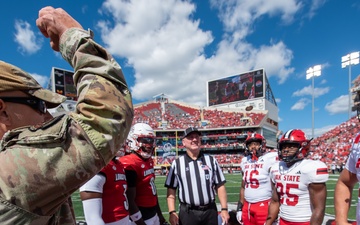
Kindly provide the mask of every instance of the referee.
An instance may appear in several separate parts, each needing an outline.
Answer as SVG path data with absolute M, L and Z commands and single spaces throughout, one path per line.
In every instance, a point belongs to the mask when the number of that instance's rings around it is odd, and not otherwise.
M 186 149 L 186 153 L 175 160 L 173 162 L 165 182 L 165 187 L 167 187 L 167 201 L 169 212 L 169 222 L 173 225 L 218 225 L 218 213 L 215 201 L 215 191 L 217 191 L 218 196 L 221 206 L 221 213 L 222 221 L 227 223 L 229 218 L 227 206 L 227 193 L 224 185 L 226 180 L 216 159 L 209 155 L 200 152 L 201 140 L 199 131 L 193 127 L 188 127 L 185 131 L 182 141 L 183 145 Z M 176 203 L 176 190 L 178 187 L 178 191 L 180 204 L 179 215 L 177 214 L 175 205 Z

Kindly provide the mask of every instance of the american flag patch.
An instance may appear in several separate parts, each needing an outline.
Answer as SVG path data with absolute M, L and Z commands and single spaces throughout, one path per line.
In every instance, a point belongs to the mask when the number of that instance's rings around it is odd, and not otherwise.
M 327 168 L 318 168 L 316 172 L 316 175 L 327 174 L 328 174 L 328 172 Z
M 207 165 L 203 165 L 200 167 L 204 170 L 209 170 L 209 167 Z

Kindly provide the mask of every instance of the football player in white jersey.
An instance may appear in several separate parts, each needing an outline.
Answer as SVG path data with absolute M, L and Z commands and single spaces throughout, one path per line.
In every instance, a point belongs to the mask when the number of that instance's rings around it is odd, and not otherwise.
M 334 197 L 335 214 L 335 218 L 336 224 L 350 224 L 347 219 L 348 214 L 351 203 L 351 199 L 353 188 L 358 181 L 360 184 L 360 132 L 355 137 L 352 145 L 350 154 L 344 169 L 341 173 L 335 188 Z M 357 110 L 357 116 L 360 120 L 360 75 L 354 80 L 354 85 L 352 89 L 354 102 L 353 111 Z M 360 224 L 360 188 L 359 190 L 357 208 L 356 212 L 356 216 L 357 224 Z
M 238 211 L 237 215 L 238 221 L 246 225 L 262 225 L 266 222 L 267 213 L 272 191 L 269 176 L 270 167 L 277 161 L 278 155 L 276 152 L 272 152 L 266 153 L 266 141 L 263 136 L 257 133 L 253 133 L 248 135 L 247 139 L 245 140 L 247 156 L 243 158 L 240 166 L 242 170 L 242 181 L 240 191 L 238 206 Z
M 273 191 L 271 201 L 268 212 L 268 217 L 266 221 L 266 225 L 270 225 L 279 217 L 279 225 L 317 225 L 322 224 L 325 211 L 327 189 L 326 188 L 326 182 L 329 178 L 327 167 L 323 162 L 309 159 L 305 159 L 310 147 L 310 141 L 302 130 L 294 129 L 286 132 L 280 139 L 278 143 L 278 152 L 280 161 L 274 164 L 270 170 L 270 175 Z

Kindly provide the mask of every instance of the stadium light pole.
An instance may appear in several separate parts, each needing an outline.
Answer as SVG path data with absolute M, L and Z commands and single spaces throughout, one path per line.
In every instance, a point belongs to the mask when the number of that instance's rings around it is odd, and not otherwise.
M 320 76 L 321 74 L 321 65 L 316 65 L 314 66 L 309 68 L 306 72 L 306 79 L 312 79 L 312 138 L 314 138 L 314 77 L 316 76 Z
M 342 60 L 342 65 L 341 63 L 342 68 L 345 68 L 347 66 L 349 67 L 348 80 L 349 78 L 348 96 L 349 94 L 348 102 L 349 100 L 348 114 L 349 120 L 351 117 L 351 65 L 355 65 L 359 64 L 359 51 L 355 52 L 353 52 L 342 57 L 341 62 Z

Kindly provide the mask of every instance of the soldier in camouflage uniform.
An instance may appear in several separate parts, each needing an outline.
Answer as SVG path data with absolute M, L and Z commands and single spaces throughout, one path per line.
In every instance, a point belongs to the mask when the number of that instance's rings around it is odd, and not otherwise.
M 71 206 L 70 195 L 84 183 L 96 174 L 111 160 L 126 138 L 132 122 L 133 114 L 131 95 L 119 65 L 105 49 L 93 41 L 91 36 L 82 26 L 63 10 L 46 7 L 39 11 L 39 18 L 35 22 L 45 37 L 49 37 L 51 46 L 56 51 L 60 51 L 64 59 L 68 61 L 75 70 L 73 79 L 77 88 L 78 98 L 75 112 L 51 119 L 46 111 L 46 107 L 54 107 L 65 101 L 63 97 L 43 89 L 29 74 L 14 66 L 0 61 L 0 138 L 2 137 L 0 144 L 0 225 L 34 225 L 75 224 L 74 214 Z

